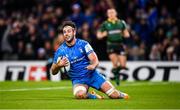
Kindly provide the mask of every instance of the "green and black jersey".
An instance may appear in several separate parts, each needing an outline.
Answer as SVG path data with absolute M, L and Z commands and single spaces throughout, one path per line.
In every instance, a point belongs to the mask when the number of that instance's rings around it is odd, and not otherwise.
M 102 31 L 107 31 L 108 35 L 107 36 L 107 42 L 112 43 L 122 43 L 123 41 L 123 35 L 122 31 L 126 29 L 126 27 L 127 29 L 126 24 L 124 20 L 118 20 L 120 19 L 116 20 L 117 21 L 113 22 L 109 20 L 104 21 L 99 30 L 99 31 L 104 32 Z

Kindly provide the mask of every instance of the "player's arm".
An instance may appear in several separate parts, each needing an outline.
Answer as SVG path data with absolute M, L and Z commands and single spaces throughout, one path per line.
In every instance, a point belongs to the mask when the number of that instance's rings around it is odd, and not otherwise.
M 107 37 L 108 34 L 106 28 L 105 23 L 106 22 L 102 23 L 100 27 L 97 31 L 96 35 L 98 39 L 103 39 L 101 38 Z
M 56 75 L 61 67 L 66 66 L 68 65 L 68 61 L 64 56 L 64 58 L 60 60 L 56 63 L 53 63 L 50 69 L 51 74 Z
M 98 66 L 99 62 L 98 58 L 95 52 L 91 52 L 88 56 L 88 57 L 90 61 L 90 66 L 89 64 L 86 68 L 89 70 L 93 70 Z
M 130 34 L 127 28 L 127 25 L 125 21 L 123 20 L 122 19 L 123 27 L 123 31 L 122 31 L 124 39 L 125 38 L 129 38 L 130 36 Z
M 59 67 L 57 64 L 53 63 L 51 66 L 50 71 L 51 74 L 56 75 L 58 73 Z
M 101 39 L 107 36 L 107 31 L 99 31 L 98 29 L 97 34 L 97 38 L 100 39 Z
M 123 30 L 123 35 L 125 38 L 129 38 L 130 36 L 128 29 L 124 29 L 126 30 Z

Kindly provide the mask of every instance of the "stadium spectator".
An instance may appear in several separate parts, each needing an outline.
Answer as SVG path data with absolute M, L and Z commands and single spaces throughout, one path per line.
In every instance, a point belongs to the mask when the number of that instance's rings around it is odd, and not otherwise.
M 46 56 L 46 52 L 44 48 L 39 48 L 37 54 L 37 60 L 46 60 L 47 59 Z
M 152 47 L 149 57 L 149 59 L 153 61 L 154 60 L 161 60 L 161 55 L 157 45 L 155 43 Z
M 134 48 L 134 46 L 140 48 L 140 44 L 144 42 L 146 44 L 144 49 L 145 53 L 143 57 L 144 60 L 150 60 L 149 56 L 151 49 L 154 44 L 158 44 L 159 51 L 161 55 L 161 60 L 168 60 L 166 53 L 169 46 L 165 47 L 163 42 L 167 37 L 169 40 L 169 45 L 173 44 L 175 38 L 180 42 L 179 29 L 179 17 L 180 9 L 178 4 L 174 4 L 171 0 L 161 1 L 163 0 L 136 0 L 132 1 L 124 0 L 96 0 L 98 1 L 90 0 L 86 1 L 78 0 L 56 0 L 58 1 L 50 0 L 43 1 L 41 0 L 25 0 L 27 1 L 19 0 L 18 2 L 15 0 L 1 0 L 0 7 L 0 54 L 0 60 L 16 60 L 20 59 L 18 54 L 18 46 L 23 45 L 17 42 L 23 42 L 24 48 L 26 48 L 26 44 L 31 44 L 35 57 L 29 58 L 31 60 L 37 59 L 37 55 L 38 49 L 44 46 L 44 41 L 48 40 L 53 44 L 54 37 L 57 37 L 57 31 L 58 25 L 62 23 L 65 19 L 69 18 L 73 15 L 78 15 L 68 7 L 72 7 L 77 8 L 76 12 L 81 13 L 80 19 L 77 23 L 80 31 L 83 26 L 84 21 L 89 23 L 91 43 L 93 47 L 98 47 L 95 50 L 100 58 L 100 60 L 108 60 L 108 56 L 101 54 L 106 52 L 105 40 L 99 40 L 95 38 L 96 34 L 97 28 L 106 18 L 106 10 L 113 7 L 117 9 L 119 15 L 127 22 L 130 33 L 136 33 L 135 38 L 131 37 L 135 40 L 135 44 L 128 46 L 126 50 L 130 50 Z M 35 40 L 41 39 L 42 44 L 36 44 L 33 40 L 29 38 L 33 30 L 35 30 L 35 36 L 39 37 Z M 179 55 L 176 48 L 173 52 L 178 57 L 170 60 L 179 60 Z M 128 60 L 136 60 L 129 56 L 132 53 L 128 53 Z M 89 33 L 84 32 L 86 36 Z M 79 31 L 77 32 L 83 33 Z M 15 42 L 11 42 L 14 40 Z
M 30 60 L 35 59 L 36 55 L 35 57 L 35 51 L 33 49 L 32 44 L 28 43 L 27 43 L 25 47 L 24 60 Z
M 72 14 L 67 18 L 70 20 L 76 23 L 78 30 L 80 28 L 85 21 L 85 17 L 83 12 L 82 14 L 81 7 L 78 3 L 74 4 L 72 6 Z

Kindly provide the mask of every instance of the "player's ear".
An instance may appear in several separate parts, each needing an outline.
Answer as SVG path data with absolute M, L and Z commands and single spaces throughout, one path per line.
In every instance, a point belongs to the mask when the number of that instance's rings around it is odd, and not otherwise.
M 76 28 L 73 28 L 74 37 L 76 34 Z

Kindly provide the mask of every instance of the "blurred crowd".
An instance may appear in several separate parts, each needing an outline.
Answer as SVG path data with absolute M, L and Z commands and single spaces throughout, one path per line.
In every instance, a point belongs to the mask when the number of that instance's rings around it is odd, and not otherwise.
M 62 42 L 62 34 L 58 32 L 58 28 L 64 20 L 71 20 L 75 22 L 77 26 L 78 32 L 77 37 L 81 38 L 89 42 L 97 53 L 100 60 L 108 60 L 106 52 L 106 39 L 100 40 L 96 39 L 96 32 L 101 23 L 106 19 L 106 10 L 109 8 L 115 8 L 118 12 L 119 18 L 125 20 L 131 35 L 131 39 L 125 41 L 126 46 L 126 50 L 128 54 L 128 60 L 142 60 L 171 61 L 176 61 L 180 60 L 180 35 L 179 30 L 180 26 L 177 24 L 180 24 L 180 6 L 176 0 L 1 0 L 0 3 L 0 60 L 46 60 L 53 57 L 54 52 Z

